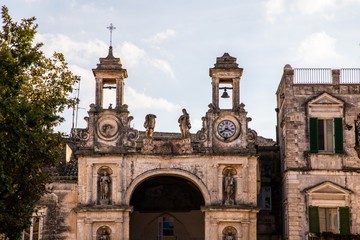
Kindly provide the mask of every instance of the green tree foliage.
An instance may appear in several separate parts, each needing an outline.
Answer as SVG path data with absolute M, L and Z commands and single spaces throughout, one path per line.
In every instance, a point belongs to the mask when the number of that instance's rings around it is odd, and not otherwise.
M 61 134 L 55 132 L 54 128 L 63 120 L 59 115 L 65 108 L 73 105 L 75 101 L 68 97 L 76 80 L 69 70 L 62 53 L 55 53 L 48 59 L 41 50 L 42 44 L 35 44 L 34 39 L 37 27 L 35 23 L 35 18 L 24 19 L 19 22 L 14 22 L 10 16 L 7 8 L 2 6 L 2 27 L 0 34 L 0 233 L 5 233 L 9 239 L 18 239 L 23 229 L 29 226 L 35 205 L 42 195 L 46 193 L 45 185 L 50 181 L 49 175 L 44 169 L 54 163 L 61 153 Z

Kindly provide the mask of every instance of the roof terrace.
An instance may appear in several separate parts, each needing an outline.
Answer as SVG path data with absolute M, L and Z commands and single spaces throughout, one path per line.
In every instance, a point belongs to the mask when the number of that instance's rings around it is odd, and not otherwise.
M 330 84 L 334 85 L 341 84 L 360 84 L 360 68 L 344 68 L 340 69 L 320 68 L 294 68 L 294 77 L 293 84 Z

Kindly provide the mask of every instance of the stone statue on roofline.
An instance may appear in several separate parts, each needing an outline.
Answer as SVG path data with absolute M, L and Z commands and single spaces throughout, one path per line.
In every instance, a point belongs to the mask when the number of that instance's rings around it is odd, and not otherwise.
M 145 118 L 144 126 L 146 130 L 145 134 L 146 136 L 146 138 L 152 138 L 153 136 L 155 126 L 156 122 L 156 115 L 152 114 L 147 114 Z
M 180 127 L 182 138 L 190 138 L 190 134 L 189 130 L 191 127 L 189 114 L 187 113 L 186 109 L 182 109 L 182 113 L 184 113 L 179 117 L 178 122 Z

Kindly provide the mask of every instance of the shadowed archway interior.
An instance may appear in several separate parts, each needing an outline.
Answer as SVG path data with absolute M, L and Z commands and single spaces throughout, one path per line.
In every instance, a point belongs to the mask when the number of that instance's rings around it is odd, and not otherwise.
M 179 177 L 171 176 L 157 176 L 149 179 L 140 184 L 135 190 L 131 198 L 130 204 L 134 207 L 134 211 L 145 212 L 160 212 L 164 211 L 179 212 L 185 212 L 195 210 L 200 210 L 200 207 L 204 205 L 204 200 L 202 195 L 198 188 L 194 184 L 187 180 Z

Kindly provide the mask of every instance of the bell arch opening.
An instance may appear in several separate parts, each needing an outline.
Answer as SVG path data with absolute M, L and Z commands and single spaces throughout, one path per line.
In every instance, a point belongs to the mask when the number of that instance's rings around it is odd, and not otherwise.
M 138 185 L 133 192 L 130 201 L 130 205 L 134 208 L 130 216 L 130 239 L 134 240 L 157 239 L 178 240 L 182 239 L 186 240 L 193 239 L 199 240 L 204 238 L 204 214 L 200 210 L 201 206 L 204 206 L 205 202 L 203 197 L 200 191 L 193 183 L 186 179 L 175 176 L 155 176 L 149 178 Z

